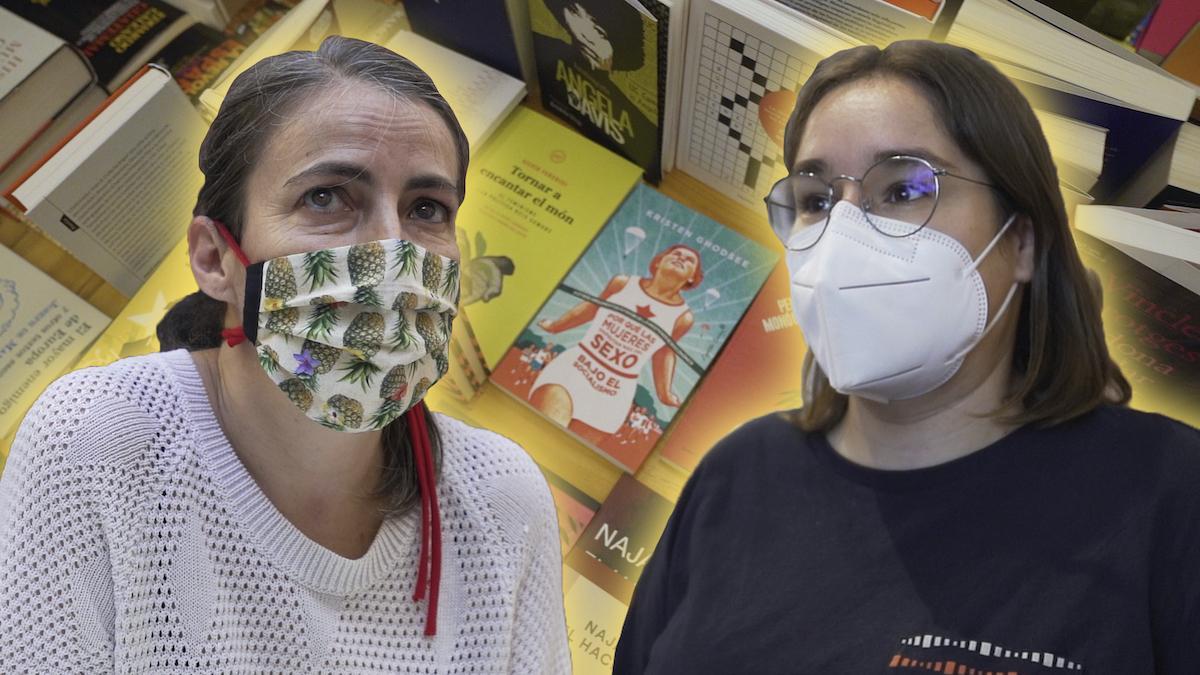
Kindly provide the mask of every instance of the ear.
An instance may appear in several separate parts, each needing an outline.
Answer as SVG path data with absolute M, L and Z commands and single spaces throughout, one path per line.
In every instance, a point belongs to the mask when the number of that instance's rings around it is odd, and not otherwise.
M 218 232 L 214 223 L 208 216 L 199 215 L 194 217 L 189 226 L 187 235 L 191 268 L 200 290 L 213 299 L 220 300 L 232 307 L 240 306 L 240 284 L 244 282 L 244 276 L 238 274 L 239 263 Z
M 1024 214 L 1018 214 L 1013 224 L 1016 236 L 1016 256 L 1014 272 L 1015 281 L 1027 283 L 1033 280 L 1035 270 L 1036 254 L 1036 238 L 1033 225 L 1028 215 Z

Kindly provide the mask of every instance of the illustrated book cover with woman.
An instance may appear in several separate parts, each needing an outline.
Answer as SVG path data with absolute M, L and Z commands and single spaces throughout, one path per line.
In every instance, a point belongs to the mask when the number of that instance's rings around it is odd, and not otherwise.
M 774 252 L 644 185 L 637 187 L 593 240 L 493 371 L 493 378 L 504 390 L 530 405 L 627 471 L 636 471 L 716 357 L 760 289 L 778 257 Z

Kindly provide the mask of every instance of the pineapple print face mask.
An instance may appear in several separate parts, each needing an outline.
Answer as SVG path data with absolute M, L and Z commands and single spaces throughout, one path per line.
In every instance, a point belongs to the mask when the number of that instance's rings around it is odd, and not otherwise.
M 221 332 L 231 347 L 245 339 L 255 345 L 261 367 L 297 407 L 310 418 L 327 427 L 350 432 L 380 429 L 421 401 L 430 386 L 448 371 L 449 338 L 459 296 L 459 271 L 457 261 L 429 251 L 408 240 L 391 239 L 291 255 L 251 264 L 225 226 L 217 221 L 217 228 L 247 269 L 243 326 Z

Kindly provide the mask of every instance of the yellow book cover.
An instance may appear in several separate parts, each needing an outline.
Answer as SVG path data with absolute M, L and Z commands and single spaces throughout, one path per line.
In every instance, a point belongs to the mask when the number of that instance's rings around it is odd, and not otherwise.
M 471 161 L 467 184 L 467 196 L 456 218 L 463 272 L 461 306 L 470 319 L 488 368 L 493 369 L 536 311 L 642 175 L 639 167 L 541 114 L 519 107 Z

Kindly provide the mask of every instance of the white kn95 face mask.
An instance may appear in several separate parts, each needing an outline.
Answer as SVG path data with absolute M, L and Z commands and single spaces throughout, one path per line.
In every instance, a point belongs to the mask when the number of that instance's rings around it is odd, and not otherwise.
M 870 224 L 859 207 L 844 199 L 834 206 L 821 239 L 808 250 L 788 250 L 786 260 L 790 275 L 793 311 L 813 355 L 835 390 L 882 402 L 912 398 L 928 393 L 948 381 L 959 370 L 965 357 L 1003 315 L 1020 285 L 1014 281 L 990 325 L 987 321 L 988 297 L 977 267 L 1007 231 L 1017 214 L 1011 215 L 977 259 L 956 239 L 926 226 L 908 237 L 888 237 L 871 227 L 873 222 L 882 232 L 906 232 L 913 226 L 873 215 Z

